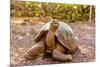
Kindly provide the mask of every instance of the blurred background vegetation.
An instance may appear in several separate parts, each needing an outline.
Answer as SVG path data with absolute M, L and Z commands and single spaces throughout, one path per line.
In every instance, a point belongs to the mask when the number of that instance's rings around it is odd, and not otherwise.
M 77 21 L 94 21 L 95 19 L 95 5 L 86 5 L 72 4 L 58 3 L 53 3 L 39 2 L 21 2 L 20 0 L 20 2 L 12 0 L 11 3 L 11 17 L 37 17 L 42 18 L 40 17 L 45 18 L 53 18 L 61 20 L 64 20 L 72 22 Z

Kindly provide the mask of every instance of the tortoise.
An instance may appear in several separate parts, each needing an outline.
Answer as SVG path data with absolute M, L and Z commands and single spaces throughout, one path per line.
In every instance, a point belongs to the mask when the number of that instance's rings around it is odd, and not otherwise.
M 25 58 L 28 59 L 34 59 L 38 57 L 41 53 L 45 54 L 43 53 L 51 53 L 53 59 L 60 61 L 65 61 L 72 60 L 72 54 L 74 54 L 78 49 L 77 41 L 76 40 L 73 32 L 71 27 L 67 24 L 63 22 L 59 21 L 55 19 L 52 19 L 52 20 L 43 26 L 35 37 L 34 40 L 38 43 L 35 45 L 27 51 L 24 55 Z

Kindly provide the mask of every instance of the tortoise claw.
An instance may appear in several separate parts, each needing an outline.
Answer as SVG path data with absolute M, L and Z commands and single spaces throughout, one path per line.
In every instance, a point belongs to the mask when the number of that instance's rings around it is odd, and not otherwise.
M 36 56 L 26 55 L 24 55 L 24 58 L 27 60 L 35 60 L 36 58 Z

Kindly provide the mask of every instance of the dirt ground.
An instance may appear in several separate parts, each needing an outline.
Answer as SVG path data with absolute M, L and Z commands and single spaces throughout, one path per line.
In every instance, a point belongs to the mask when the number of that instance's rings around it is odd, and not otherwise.
M 27 23 L 18 23 L 21 21 L 17 21 L 17 20 L 15 21 L 11 21 L 11 38 L 10 53 L 10 62 L 11 66 L 14 65 L 34 65 L 47 64 L 51 64 L 66 63 L 73 63 L 88 62 L 94 62 L 95 60 L 95 24 L 94 22 L 88 23 L 80 23 L 82 22 L 76 23 L 68 23 L 72 28 L 74 32 L 77 37 L 79 44 L 80 52 L 76 52 L 73 56 L 73 60 L 70 62 L 62 62 L 56 61 L 51 58 L 45 58 L 45 59 L 42 57 L 37 58 L 36 60 L 32 60 L 30 61 L 26 60 L 23 58 L 23 54 L 31 47 L 36 44 L 34 41 L 34 36 L 37 34 L 38 30 L 46 23 L 40 22 L 38 21 L 37 25 L 35 22 L 37 21 L 35 21 L 31 23 L 25 22 Z

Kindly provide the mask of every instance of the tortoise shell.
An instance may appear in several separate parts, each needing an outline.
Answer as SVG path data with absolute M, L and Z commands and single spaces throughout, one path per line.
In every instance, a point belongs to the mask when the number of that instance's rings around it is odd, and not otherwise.
M 59 23 L 59 26 L 57 30 L 56 31 L 55 36 L 56 36 L 58 40 L 62 45 L 63 46 L 71 51 L 74 51 L 78 48 L 77 45 L 75 37 L 71 27 L 67 24 L 63 22 L 59 22 L 61 21 L 57 22 Z M 50 23 L 53 21 L 51 21 L 49 22 L 42 27 L 35 38 L 35 39 L 39 40 L 37 39 L 40 39 L 43 35 L 44 34 L 49 30 L 50 26 Z

